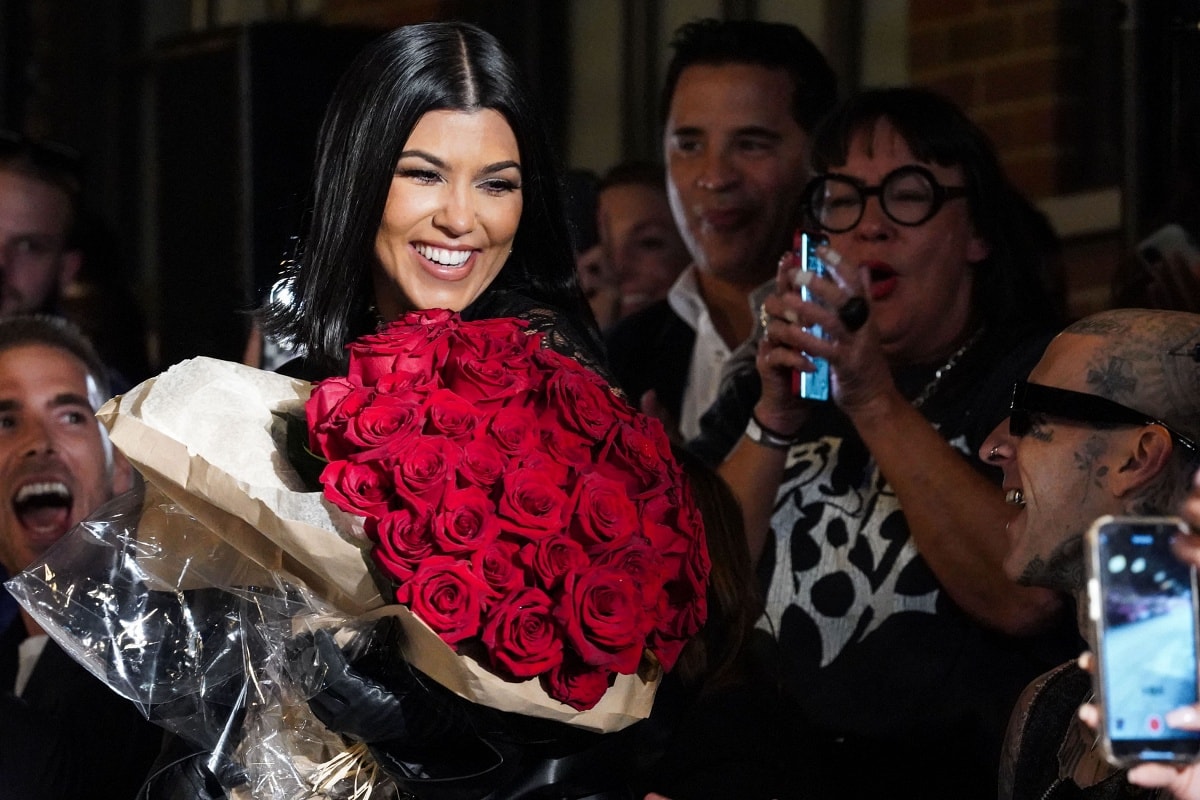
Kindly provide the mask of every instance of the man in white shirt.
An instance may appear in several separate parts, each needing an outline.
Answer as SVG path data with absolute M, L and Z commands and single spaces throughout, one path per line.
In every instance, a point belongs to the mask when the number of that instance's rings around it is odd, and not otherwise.
M 789 248 L 800 217 L 801 195 L 807 179 L 808 133 L 836 101 L 836 77 L 817 48 L 795 26 L 757 21 L 709 19 L 688 23 L 676 32 L 664 93 L 664 144 L 671 209 L 692 258 L 665 300 L 617 324 L 608 336 L 609 360 L 619 382 L 643 409 L 675 422 L 684 440 L 699 433 L 699 418 L 716 397 L 724 364 L 734 349 L 754 332 L 757 317 L 751 293 L 773 278 L 780 255 Z

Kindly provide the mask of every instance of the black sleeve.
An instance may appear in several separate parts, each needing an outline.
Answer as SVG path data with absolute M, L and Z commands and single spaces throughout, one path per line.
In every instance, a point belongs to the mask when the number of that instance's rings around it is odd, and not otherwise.
M 67 796 L 75 786 L 73 768 L 66 744 L 56 732 L 52 723 L 43 715 L 38 714 L 19 698 L 7 692 L 0 696 L 0 800 L 52 800 Z
M 743 433 L 761 393 L 761 380 L 752 360 L 747 365 L 729 375 L 724 382 L 717 398 L 700 420 L 701 433 L 687 443 L 687 448 L 714 468 L 721 463 L 733 448 Z

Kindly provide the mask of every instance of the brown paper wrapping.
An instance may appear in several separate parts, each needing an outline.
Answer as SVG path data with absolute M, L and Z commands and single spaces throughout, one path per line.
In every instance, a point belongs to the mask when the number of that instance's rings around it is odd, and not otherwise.
M 503 680 L 470 657 L 456 653 L 405 607 L 385 604 L 368 569 L 360 520 L 328 504 L 319 492 L 308 492 L 285 456 L 285 425 L 276 413 L 299 413 L 310 392 L 310 384 L 235 363 L 202 357 L 182 362 L 105 404 L 97 414 L 116 444 L 156 491 L 178 505 L 259 569 L 229 558 L 223 548 L 208 550 L 193 537 L 172 537 L 172 526 L 158 514 L 150 513 L 148 533 L 161 543 L 207 559 L 206 575 L 223 574 L 231 587 L 265 572 L 301 583 L 350 616 L 397 615 L 406 633 L 405 657 L 415 666 L 464 698 L 493 708 L 555 720 L 602 732 L 618 730 L 649 715 L 662 670 L 646 658 L 638 675 L 620 675 L 597 706 L 583 713 L 547 697 L 536 679 L 516 683 Z M 149 510 L 157 503 L 151 490 L 145 507 Z M 229 566 L 222 574 L 211 569 L 223 561 Z

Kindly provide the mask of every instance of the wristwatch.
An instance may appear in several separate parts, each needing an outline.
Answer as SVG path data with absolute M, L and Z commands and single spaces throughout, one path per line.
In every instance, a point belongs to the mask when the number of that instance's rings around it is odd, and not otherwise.
M 752 413 L 745 429 L 745 436 L 751 441 L 761 445 L 775 449 L 786 450 L 801 441 L 800 437 L 794 435 L 789 437 L 762 425 Z

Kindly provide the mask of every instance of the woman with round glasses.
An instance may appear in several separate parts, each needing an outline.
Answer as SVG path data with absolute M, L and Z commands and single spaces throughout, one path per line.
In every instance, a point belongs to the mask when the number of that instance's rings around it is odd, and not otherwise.
M 811 148 L 814 178 L 806 191 L 812 229 L 828 237 L 829 278 L 797 274 L 798 260 L 790 254 L 781 259 L 777 290 L 764 304 L 765 333 L 756 356 L 761 387 L 744 433 L 720 469 L 742 501 L 751 550 L 768 582 L 766 619 L 779 640 L 789 686 L 827 747 L 832 773 L 846 775 L 846 796 L 906 796 L 958 798 L 994 795 L 998 755 L 1008 712 L 1023 685 L 1053 662 L 1034 655 L 1043 641 L 1008 637 L 1038 630 L 1057 618 L 1061 600 L 1054 594 L 1015 586 L 1002 574 L 1006 522 L 1011 512 L 996 478 L 972 454 L 1005 412 L 1013 380 L 1026 374 L 1057 320 L 1030 208 L 1008 184 L 987 137 L 951 103 L 922 89 L 870 90 L 845 102 L 815 131 Z M 813 358 L 827 359 L 832 377 L 831 402 L 801 401 L 794 390 L 797 372 L 813 370 Z M 802 301 L 797 282 L 806 283 L 814 301 Z

